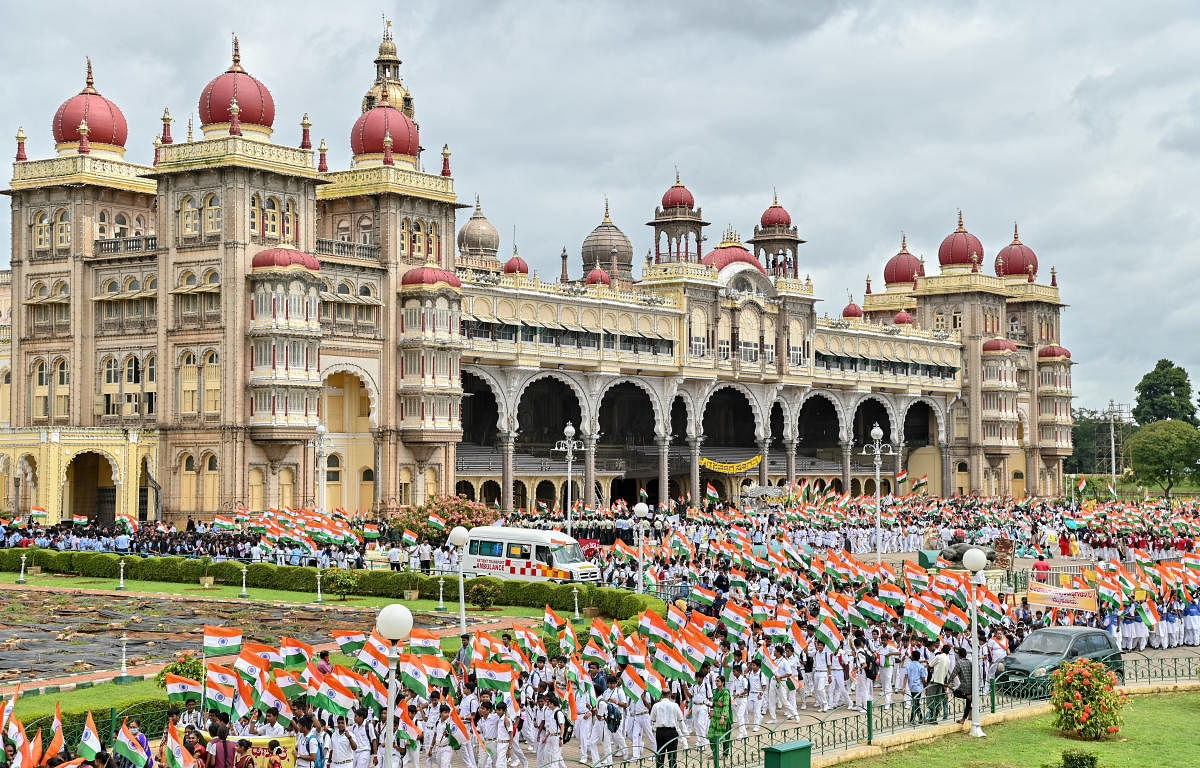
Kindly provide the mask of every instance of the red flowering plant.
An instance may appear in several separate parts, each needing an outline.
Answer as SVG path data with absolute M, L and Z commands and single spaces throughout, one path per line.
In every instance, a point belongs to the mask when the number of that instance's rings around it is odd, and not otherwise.
M 1055 712 L 1055 727 L 1064 732 L 1089 740 L 1097 740 L 1118 732 L 1123 721 L 1121 711 L 1127 701 L 1127 695 L 1117 687 L 1118 677 L 1103 663 L 1085 657 L 1062 665 L 1051 675 L 1051 703 Z
M 461 496 L 436 495 L 429 498 L 426 504 L 418 507 L 402 507 L 392 515 L 393 525 L 410 530 L 422 537 L 437 542 L 443 541 L 455 526 L 463 526 L 469 530 L 473 527 L 491 525 L 499 516 L 499 510 L 482 503 L 469 500 Z M 435 517 L 442 522 L 442 528 L 431 522 Z

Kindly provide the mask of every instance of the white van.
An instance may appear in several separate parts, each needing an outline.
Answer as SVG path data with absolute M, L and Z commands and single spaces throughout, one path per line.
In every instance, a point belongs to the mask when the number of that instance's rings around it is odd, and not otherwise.
M 484 526 L 470 529 L 463 568 L 465 576 L 493 576 L 503 579 L 517 579 L 534 581 L 577 582 L 599 582 L 600 571 L 597 566 L 586 560 L 577 541 L 561 532 L 507 527 Z

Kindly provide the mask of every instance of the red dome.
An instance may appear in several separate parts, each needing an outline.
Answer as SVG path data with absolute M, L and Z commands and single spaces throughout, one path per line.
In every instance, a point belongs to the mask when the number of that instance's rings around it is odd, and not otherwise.
M 461 287 L 461 279 L 453 273 L 431 265 L 427 265 L 407 270 L 401 280 L 402 286 L 424 285 L 431 286 L 444 283 L 456 288 Z
M 1014 238 L 1012 243 L 1000 250 L 996 257 L 995 266 L 996 275 L 1001 277 L 1010 276 L 1017 276 L 1026 277 L 1030 272 L 1029 268 L 1032 267 L 1032 272 L 1035 278 L 1038 270 L 1038 261 L 1036 255 L 1031 248 L 1020 242 L 1016 227 L 1014 224 Z
M 199 116 L 202 125 L 206 125 L 231 122 L 230 107 L 235 98 L 239 108 L 239 124 L 244 125 L 256 125 L 269 128 L 273 125 L 275 106 L 270 92 L 261 82 L 244 71 L 241 66 L 238 42 L 235 37 L 232 63 L 229 69 L 209 82 L 202 92 L 199 102 Z
M 586 275 L 586 282 L 589 286 L 598 284 L 611 285 L 611 280 L 607 272 L 597 266 Z
M 677 170 L 676 183 L 665 192 L 662 198 L 662 208 L 666 209 L 676 207 L 694 208 L 694 198 L 692 194 L 680 181 L 679 175 Z
M 769 208 L 765 210 L 760 219 L 760 224 L 763 228 L 776 227 L 789 228 L 792 223 L 790 215 L 776 200 Z
M 893 323 L 896 325 L 904 325 L 913 324 L 913 318 L 907 311 L 902 309 L 894 316 Z
M 513 274 L 517 273 L 529 275 L 529 266 L 520 256 L 515 253 L 512 257 L 504 263 L 503 270 L 505 274 Z
M 845 319 L 861 319 L 864 315 L 862 308 L 851 300 L 844 308 L 842 311 L 842 317 Z
M 1014 352 L 1018 349 L 1015 343 L 1005 338 L 993 338 L 983 342 L 982 349 L 983 353 L 996 352 Z
M 713 267 L 720 271 L 730 264 L 741 262 L 752 265 L 765 275 L 767 271 L 758 260 L 736 240 L 731 240 L 728 236 L 723 242 L 703 257 L 702 262 L 706 265 Z
M 921 260 L 909 252 L 906 245 L 906 237 L 902 235 L 902 243 L 901 250 L 886 263 L 884 273 L 885 284 L 889 286 L 901 284 L 911 284 L 915 278 L 925 276 L 924 268 Z
M 983 258 L 983 246 L 978 238 L 965 230 L 960 210 L 958 228 L 945 238 L 939 248 L 938 255 L 940 266 L 965 265 L 972 265 L 972 255 L 981 262 Z
M 412 120 L 401 111 L 385 103 L 381 103 L 361 115 L 356 121 L 351 131 L 350 144 L 354 155 L 371 154 L 383 154 L 385 136 L 390 134 L 392 141 L 392 153 L 399 155 L 416 156 L 420 148 L 418 131 Z
M 76 142 L 80 141 L 79 127 L 81 122 L 87 121 L 89 143 L 98 143 L 125 147 L 128 131 L 125 117 L 116 104 L 99 94 L 94 87 L 91 64 L 89 59 L 84 90 L 64 102 L 55 113 L 52 124 L 52 131 L 56 143 Z
M 1039 358 L 1056 358 L 1061 357 L 1070 359 L 1071 355 L 1069 351 L 1063 347 L 1055 345 L 1051 345 L 1040 350 L 1039 354 Z
M 292 266 L 300 266 L 313 271 L 320 271 L 319 261 L 311 255 L 299 250 L 287 248 L 274 248 L 261 251 L 255 255 L 252 261 L 252 269 L 279 267 L 284 268 Z

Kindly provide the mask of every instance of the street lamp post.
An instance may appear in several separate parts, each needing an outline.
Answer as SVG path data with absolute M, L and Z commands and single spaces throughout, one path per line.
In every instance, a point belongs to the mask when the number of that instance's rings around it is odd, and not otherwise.
M 465 548 L 469 538 L 469 532 L 464 526 L 456 526 L 450 532 L 447 539 L 447 543 L 455 547 L 460 547 L 464 549 L 459 554 L 458 561 L 460 634 L 466 634 L 465 595 L 464 563 L 466 553 Z
M 394 710 L 396 698 L 396 686 L 395 659 L 397 646 L 410 636 L 413 625 L 413 617 L 408 608 L 400 604 L 389 604 L 381 609 L 376 619 L 376 629 L 382 637 L 390 641 L 388 656 L 389 667 L 388 678 L 388 700 L 386 708 L 385 751 L 386 768 L 394 768 L 393 758 L 395 741 L 394 718 Z
M 984 552 L 976 547 L 963 554 L 962 563 L 971 573 L 971 627 L 972 685 L 972 716 L 970 732 L 971 737 L 984 737 L 985 733 L 981 730 L 980 709 L 982 701 L 982 677 L 980 673 L 978 623 L 978 595 L 980 587 L 985 584 L 983 571 L 987 565 L 987 558 Z
M 871 442 L 863 445 L 862 455 L 873 457 L 875 488 L 875 500 L 874 517 L 876 560 L 878 566 L 881 562 L 882 537 L 881 530 L 881 492 L 880 488 L 882 463 L 882 456 L 894 456 L 895 452 L 891 444 L 882 442 L 884 432 L 876 421 L 870 432 Z
M 309 446 L 315 449 L 317 469 L 317 506 L 319 510 L 325 511 L 326 471 L 325 460 L 328 429 L 322 424 L 318 424 L 315 429 L 315 438 L 309 442 Z
M 644 523 L 649 511 L 648 506 L 643 502 L 639 502 L 632 507 L 637 521 L 638 545 L 638 580 L 637 591 L 639 594 L 644 593 L 644 563 L 645 559 L 643 555 L 644 530 Z
M 240 598 L 248 598 L 249 596 L 247 590 L 247 580 L 248 568 L 244 565 L 241 569 L 242 581 L 242 586 L 241 593 L 237 596 Z
M 573 458 L 575 450 L 584 450 L 584 442 L 573 439 L 577 431 L 569 420 L 563 430 L 564 439 L 557 442 L 554 448 L 555 451 L 565 452 L 567 467 L 566 496 L 566 532 L 568 536 L 572 536 L 572 516 L 571 501 Z

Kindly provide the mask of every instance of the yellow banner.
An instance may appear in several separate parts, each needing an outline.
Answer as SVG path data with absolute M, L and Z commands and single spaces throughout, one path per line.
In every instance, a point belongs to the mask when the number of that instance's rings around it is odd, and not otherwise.
M 278 741 L 279 747 L 282 751 L 279 757 L 278 768 L 294 768 L 296 757 L 296 736 L 268 737 L 248 736 L 243 738 L 247 738 L 252 744 L 249 752 L 253 757 L 255 768 L 273 768 L 269 746 L 269 742 L 273 740 Z
M 762 455 L 758 455 L 742 462 L 730 464 L 720 463 L 701 457 L 698 462 L 702 467 L 718 473 L 727 474 L 735 474 L 743 472 L 758 466 L 762 460 Z
M 1031 581 L 1028 586 L 1028 602 L 1032 605 L 1040 605 L 1067 610 L 1079 610 L 1095 612 L 1097 608 L 1097 598 L 1096 591 L 1091 589 L 1065 589 Z

